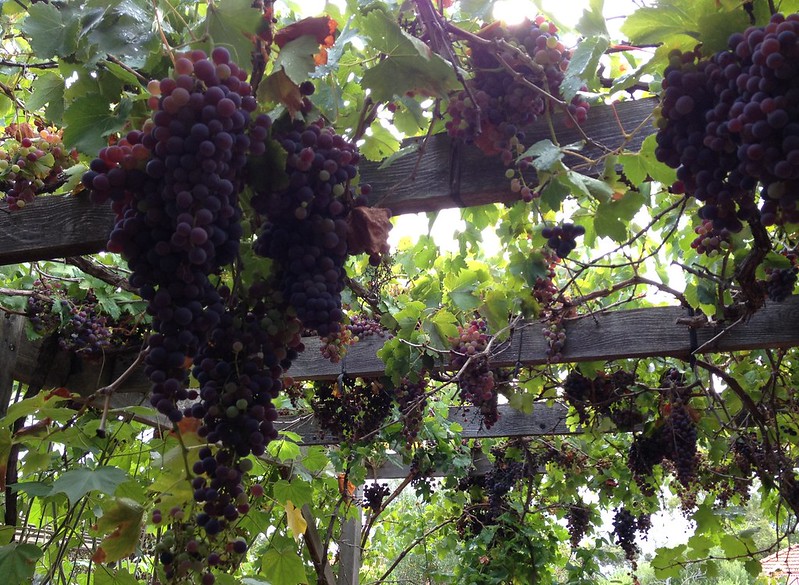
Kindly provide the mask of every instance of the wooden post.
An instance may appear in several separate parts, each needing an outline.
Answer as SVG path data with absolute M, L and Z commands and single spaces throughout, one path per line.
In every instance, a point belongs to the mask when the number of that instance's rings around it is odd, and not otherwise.
M 20 352 L 21 341 L 25 320 L 23 316 L 7 314 L 0 318 L 0 417 L 5 415 L 10 402 L 14 384 L 14 374 Z
M 360 486 L 354 494 L 354 500 L 351 504 L 356 510 L 356 514 L 342 523 L 341 534 L 339 541 L 339 569 L 337 585 L 358 585 L 361 560 L 360 537 L 362 526 L 362 513 L 361 506 L 357 504 L 363 494 Z

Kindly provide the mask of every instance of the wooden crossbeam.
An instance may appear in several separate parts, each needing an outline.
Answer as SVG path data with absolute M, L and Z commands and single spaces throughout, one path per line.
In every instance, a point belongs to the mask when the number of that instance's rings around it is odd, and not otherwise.
M 379 163 L 363 163 L 361 169 L 361 180 L 372 185 L 371 200 L 373 204 L 391 209 L 394 214 L 400 214 L 518 200 L 518 195 L 510 192 L 503 165 L 497 158 L 485 156 L 477 147 L 468 145 L 458 146 L 444 133 L 432 137 L 425 143 L 423 157 L 418 153 L 408 154 L 386 167 Z M 94 253 L 103 251 L 115 218 L 108 205 L 93 205 L 84 194 L 76 197 L 41 197 L 21 210 L 0 214 L 0 265 Z M 647 122 L 657 100 L 645 99 L 592 108 L 590 116 L 582 129 L 593 141 L 611 149 L 624 148 L 636 151 L 646 136 L 654 132 L 654 127 Z M 526 129 L 526 144 L 554 138 L 544 119 Z M 555 132 L 561 144 L 578 142 L 582 135 L 575 129 L 566 128 L 559 116 L 555 121 Z M 582 160 L 566 158 L 564 162 L 587 174 L 597 174 L 597 169 L 586 167 Z M 587 145 L 582 153 L 589 157 L 598 157 L 604 151 L 596 146 Z M 420 143 L 419 139 L 405 141 L 404 146 Z M 533 174 L 526 178 L 530 184 L 537 184 Z M 635 128 L 639 129 L 634 135 L 628 136 Z
M 563 362 L 607 361 L 630 358 L 661 357 L 669 356 L 687 360 L 692 349 L 691 327 L 685 322 L 689 312 L 681 307 L 655 307 L 597 314 L 564 321 L 567 340 L 563 353 Z M 799 296 L 794 296 L 781 303 L 769 303 L 749 320 L 728 328 L 722 325 L 696 328 L 696 347 L 702 347 L 702 353 L 716 353 L 757 349 L 785 348 L 799 346 Z M 334 364 L 322 358 L 318 338 L 305 339 L 306 349 L 287 372 L 295 380 L 335 380 L 344 370 L 350 376 L 377 377 L 384 373 L 384 363 L 376 356 L 386 339 L 379 336 L 370 336 L 349 348 L 345 361 Z M 75 359 L 69 352 L 61 352 L 52 363 L 46 386 L 51 387 L 63 386 L 73 391 L 86 395 L 111 382 L 128 367 L 135 357 L 135 353 L 110 354 L 102 359 L 88 360 Z M 498 346 L 499 351 L 490 361 L 497 367 L 513 367 L 518 360 L 524 367 L 547 364 L 547 347 L 537 322 L 516 330 L 508 344 Z M 22 340 L 14 372 L 14 379 L 27 382 L 36 368 L 37 344 Z M 121 391 L 142 394 L 149 392 L 150 384 L 140 369 L 128 379 Z M 448 369 L 444 354 L 440 364 L 441 369 Z

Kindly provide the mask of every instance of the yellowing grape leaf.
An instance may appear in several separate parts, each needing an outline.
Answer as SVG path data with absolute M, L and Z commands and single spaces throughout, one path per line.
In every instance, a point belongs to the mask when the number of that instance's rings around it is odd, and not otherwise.
M 104 533 L 111 531 L 102 541 L 91 559 L 95 562 L 100 563 L 113 562 L 123 558 L 134 552 L 140 536 L 144 519 L 144 507 L 134 500 L 123 498 L 116 498 L 114 503 L 97 522 L 97 530 Z
M 287 518 L 287 524 L 296 542 L 299 541 L 300 536 L 304 534 L 307 527 L 307 523 L 300 509 L 295 507 L 289 499 L 285 505 L 285 510 Z
M 270 75 L 259 84 L 257 92 L 258 101 L 262 103 L 267 102 L 274 104 L 282 104 L 288 109 L 291 116 L 293 116 L 302 108 L 302 97 L 298 85 L 292 81 L 283 69 L 281 68 Z

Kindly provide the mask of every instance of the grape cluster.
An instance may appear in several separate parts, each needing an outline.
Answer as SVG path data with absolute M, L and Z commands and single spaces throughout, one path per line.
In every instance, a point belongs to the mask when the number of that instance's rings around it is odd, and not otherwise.
M 337 331 L 329 334 L 320 338 L 321 342 L 320 351 L 323 357 L 333 363 L 338 363 L 346 355 L 348 347 L 357 342 L 357 338 L 354 338 L 348 328 L 342 328 Z
M 62 142 L 62 131 L 51 128 L 36 129 L 28 124 L 10 124 L 5 130 L 5 136 L 0 137 L 0 190 L 4 191 L 9 210 L 17 210 L 32 202 L 36 194 L 47 189 L 51 190 L 58 186 L 63 171 L 78 162 L 78 154 L 76 149 L 67 149 Z
M 767 296 L 771 301 L 778 302 L 782 302 L 792 295 L 796 285 L 799 268 L 793 266 L 788 268 L 766 268 L 766 278 L 764 284 Z
M 554 282 L 556 277 L 555 266 L 560 262 L 560 258 L 550 250 L 544 247 L 540 251 L 542 258 L 541 262 L 537 262 L 545 276 L 537 276 L 532 290 L 534 298 L 542 307 L 542 312 L 549 313 L 554 299 L 558 293 L 558 288 Z
M 460 373 L 458 381 L 461 399 L 465 403 L 470 403 L 479 408 L 483 423 L 488 429 L 498 420 L 496 382 L 494 374 L 490 367 L 488 356 L 482 354 L 486 349 L 491 337 L 486 332 L 486 323 L 481 320 L 474 320 L 466 327 L 458 326 L 459 337 L 450 339 L 452 349 L 450 356 L 451 366 Z
M 350 332 L 355 340 L 361 340 L 367 337 L 375 335 L 382 337 L 386 336 L 388 332 L 386 328 L 382 326 L 378 320 L 365 314 L 357 314 L 350 317 L 350 322 L 346 327 Z
M 46 280 L 36 280 L 33 289 L 36 294 L 27 298 L 26 314 L 34 331 L 40 336 L 58 332 L 59 347 L 63 350 L 73 352 L 85 357 L 98 357 L 111 347 L 114 324 L 108 315 L 103 314 L 93 291 L 87 291 L 85 298 L 79 301 L 67 298 L 67 292 L 60 283 L 53 283 Z
M 395 399 L 398 405 L 400 413 L 400 419 L 403 427 L 402 431 L 408 446 L 416 441 L 427 409 L 428 378 L 421 377 L 416 383 L 404 378 L 395 392 Z
M 617 544 L 622 548 L 628 561 L 630 561 L 634 570 L 636 567 L 636 559 L 639 553 L 639 549 L 635 541 L 637 528 L 637 521 L 635 516 L 627 508 L 618 508 L 615 512 L 613 522 L 613 533 Z
M 275 260 L 285 301 L 293 308 L 306 328 L 317 331 L 322 338 L 338 332 L 343 318 L 341 299 L 345 274 L 343 266 L 350 250 L 348 244 L 350 229 L 347 218 L 357 200 L 350 183 L 357 176 L 359 157 L 356 147 L 319 122 L 306 125 L 298 121 L 285 131 L 274 134 L 287 155 L 286 163 L 287 187 L 275 189 L 271 186 L 260 190 L 252 199 L 253 208 L 268 219 L 255 245 L 256 254 Z
M 710 257 L 714 257 L 723 251 L 729 249 L 732 243 L 732 236 L 729 230 L 725 228 L 719 229 L 715 228 L 713 222 L 707 219 L 703 219 L 700 224 L 693 230 L 697 235 L 695 239 L 691 242 L 691 246 L 698 254 L 705 254 Z
M 525 20 L 518 24 L 505 27 L 497 23 L 482 30 L 478 35 L 495 43 L 473 44 L 469 47 L 470 61 L 475 75 L 466 82 L 469 91 L 463 90 L 451 98 L 448 109 L 451 119 L 446 125 L 450 135 L 473 142 L 489 155 L 499 154 L 505 166 L 511 166 L 517 155 L 524 151 L 524 135 L 521 128 L 534 122 L 537 118 L 553 108 L 554 104 L 546 95 L 559 96 L 561 83 L 570 59 L 570 53 L 557 36 L 557 27 L 540 15 L 533 21 Z M 581 123 L 586 119 L 588 103 L 576 96 L 568 106 L 568 115 L 573 122 Z
M 581 503 L 579 504 L 573 504 L 569 506 L 566 514 L 567 526 L 570 536 L 570 544 L 574 550 L 578 547 L 580 542 L 585 535 L 591 524 L 590 518 L 591 514 L 591 509 Z
M 569 373 L 563 383 L 564 398 L 577 412 L 581 425 L 589 422 L 590 418 L 588 407 L 598 414 L 608 416 L 623 428 L 629 428 L 641 421 L 641 414 L 630 405 L 622 407 L 620 403 L 629 395 L 629 387 L 635 380 L 635 374 L 619 370 L 609 375 L 601 371 L 592 379 L 587 378 L 576 369 Z
M 667 406 L 668 414 L 659 426 L 655 427 L 651 433 L 637 436 L 633 441 L 628 452 L 627 464 L 642 491 L 647 494 L 651 494 L 653 488 L 649 482 L 654 466 L 668 460 L 672 462 L 679 482 L 684 487 L 688 488 L 695 482 L 698 464 L 697 440 L 698 436 L 693 412 L 681 398 L 675 398 Z
M 376 482 L 364 487 L 363 496 L 363 507 L 369 509 L 374 513 L 381 509 L 384 500 L 391 492 L 390 488 L 387 485 Z
M 698 459 L 697 452 L 697 430 L 695 421 L 685 404 L 680 400 L 676 400 L 671 403 L 670 413 L 663 428 L 663 432 L 668 449 L 665 456 L 673 462 L 675 467 L 678 481 L 685 487 L 689 487 L 696 479 Z
M 799 90 L 794 85 L 799 47 L 799 15 L 774 14 L 766 27 L 751 27 L 728 38 L 728 49 L 705 59 L 697 51 L 671 54 L 669 66 L 664 73 L 663 94 L 656 153 L 657 159 L 677 169 L 677 177 L 684 185 L 686 191 L 704 204 L 699 213 L 702 219 L 710 220 L 717 230 L 741 231 L 742 223 L 758 216 L 764 225 L 799 221 L 796 195 L 799 184 L 799 126 L 794 122 L 799 114 Z M 759 182 L 762 205 L 758 213 L 754 193 Z
M 488 494 L 489 512 L 489 517 L 494 519 L 502 514 L 506 505 L 506 499 L 511 490 L 524 475 L 525 470 L 525 466 L 523 462 L 506 458 L 504 453 L 498 452 L 491 471 L 487 474 L 485 482 L 485 487 Z
M 294 319 L 280 319 L 279 313 L 263 298 L 268 298 L 268 286 L 262 281 L 250 286 L 248 298 L 224 313 L 210 334 L 209 342 L 200 349 L 195 360 L 193 374 L 200 384 L 199 401 L 186 409 L 184 414 L 204 421 L 198 433 L 210 443 L 220 442 L 238 457 L 245 457 L 251 453 L 257 456 L 264 453 L 266 443 L 278 436 L 273 423 L 277 418 L 277 412 L 272 402 L 282 389 L 282 375 L 302 348 L 300 338 L 300 324 Z M 222 288 L 223 296 L 227 299 L 228 291 Z
M 564 223 L 558 226 L 546 227 L 541 231 L 542 236 L 547 239 L 547 246 L 555 251 L 556 255 L 562 259 L 567 257 L 576 247 L 576 238 L 585 234 L 585 228 L 581 225 L 577 225 L 570 223 Z
M 152 523 L 159 524 L 166 520 L 170 526 L 163 532 L 155 549 L 156 556 L 163 569 L 164 577 L 172 583 L 200 583 L 204 585 L 213 585 L 216 579 L 212 570 L 226 570 L 239 565 L 242 561 L 247 550 L 246 540 L 233 535 L 222 545 L 210 539 L 193 523 L 184 521 L 185 511 L 180 507 L 174 507 L 168 512 L 168 516 L 164 518 L 162 511 L 156 508 L 152 513 Z M 200 575 L 199 580 L 195 577 Z
M 110 199 L 118 219 L 108 243 L 108 250 L 123 254 L 132 272 L 130 280 L 147 302 L 156 334 L 151 336 L 146 371 L 153 383 L 151 403 L 174 422 L 183 416 L 176 402 L 186 398 L 187 367 L 226 309 L 209 277 L 236 258 L 241 235 L 239 194 L 242 190 L 248 155 L 263 155 L 270 122 L 267 116 L 251 119 L 256 103 L 244 71 L 231 61 L 226 49 L 214 48 L 210 60 L 202 50 L 189 52 L 176 59 L 174 76 L 149 83 L 150 96 L 148 103 L 154 112 L 141 131 L 132 131 L 115 145 L 103 149 L 82 180 L 97 203 Z
M 379 381 L 342 376 L 339 381 L 321 383 L 316 386 L 311 405 L 318 423 L 320 427 L 335 435 L 340 436 L 347 440 L 356 441 L 370 435 L 378 430 L 391 412 L 393 397 Z

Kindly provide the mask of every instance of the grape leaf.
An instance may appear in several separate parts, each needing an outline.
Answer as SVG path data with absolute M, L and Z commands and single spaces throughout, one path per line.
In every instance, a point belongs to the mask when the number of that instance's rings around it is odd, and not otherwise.
M 144 521 L 144 507 L 134 500 L 123 498 L 116 498 L 113 504 L 97 522 L 97 530 L 104 533 L 111 531 L 102 541 L 92 557 L 93 561 L 99 563 L 107 563 L 116 561 L 125 557 L 134 552 L 138 543 Z
M 63 78 L 50 72 L 41 72 L 32 84 L 32 92 L 26 101 L 26 107 L 33 111 L 38 110 L 48 104 L 45 114 L 49 122 L 60 123 L 64 112 L 64 98 L 65 84 Z
M 585 39 L 577 46 L 570 61 L 561 85 L 561 91 L 565 100 L 570 101 L 580 90 L 584 83 L 588 82 L 590 87 L 596 88 L 595 85 L 590 84 L 591 80 L 595 80 L 600 58 L 608 48 L 610 43 L 607 36 L 596 35 Z
M 282 68 L 272 73 L 259 84 L 257 91 L 258 101 L 276 104 L 282 104 L 288 109 L 291 116 L 293 116 L 302 108 L 302 96 L 298 85 L 292 81 Z
M 287 500 L 284 507 L 287 519 L 287 524 L 294 538 L 295 542 L 299 541 L 300 537 L 304 534 L 307 527 L 307 523 L 300 509 L 294 506 L 291 500 Z
M 292 541 L 278 541 L 274 540 L 272 548 L 267 551 L 263 558 L 262 565 L 265 573 L 264 577 L 268 576 L 269 582 L 273 585 L 296 585 L 299 583 L 308 584 L 303 561 L 294 548 Z
M 128 479 L 127 474 L 120 468 L 108 466 L 104 466 L 93 469 L 73 469 L 61 475 L 53 484 L 51 494 L 64 493 L 73 505 L 89 492 L 96 491 L 111 495 L 119 485 Z
M 93 585 L 140 585 L 139 581 L 125 569 L 114 570 L 100 565 L 93 570 Z
M 76 51 L 79 31 L 79 22 L 77 18 L 70 18 L 70 13 L 61 10 L 52 4 L 43 2 L 29 5 L 27 17 L 23 23 L 21 29 L 28 37 L 31 47 L 37 58 L 44 59 L 56 56 L 65 57 Z
M 0 573 L 3 577 L 3 583 L 6 585 L 20 585 L 31 582 L 35 571 L 35 566 L 38 559 L 43 555 L 43 551 L 37 546 L 30 544 L 11 543 L 0 548 Z
M 385 54 L 385 58 L 365 72 L 362 79 L 363 85 L 371 90 L 375 101 L 389 101 L 410 91 L 418 91 L 431 96 L 446 97 L 449 91 L 458 87 L 457 79 L 451 65 L 432 51 L 420 40 L 405 33 L 391 17 L 381 10 L 374 10 L 364 18 L 363 33 L 369 38 L 370 47 Z
M 279 502 L 284 504 L 291 501 L 300 506 L 311 502 L 313 493 L 313 488 L 309 483 L 301 479 L 295 477 L 290 481 L 280 479 L 273 485 L 273 496 Z
M 208 4 L 206 16 L 203 26 L 210 39 L 210 45 L 217 46 L 224 46 L 230 51 L 233 61 L 242 66 L 249 62 L 249 55 L 253 48 L 253 41 L 263 17 L 261 11 L 253 6 L 252 0 L 226 0 L 225 2 Z
M 123 129 L 128 120 L 132 107 L 132 102 L 128 99 L 122 98 L 115 112 L 109 109 L 108 99 L 100 95 L 88 95 L 75 99 L 64 113 L 64 122 L 66 127 L 63 137 L 64 143 L 86 153 L 95 153 L 107 145 L 108 136 Z
M 286 43 L 281 49 L 274 63 L 274 70 L 283 69 L 290 80 L 297 84 L 302 83 L 316 67 L 314 61 L 314 54 L 319 51 L 319 43 L 315 37 L 311 35 L 303 35 Z

